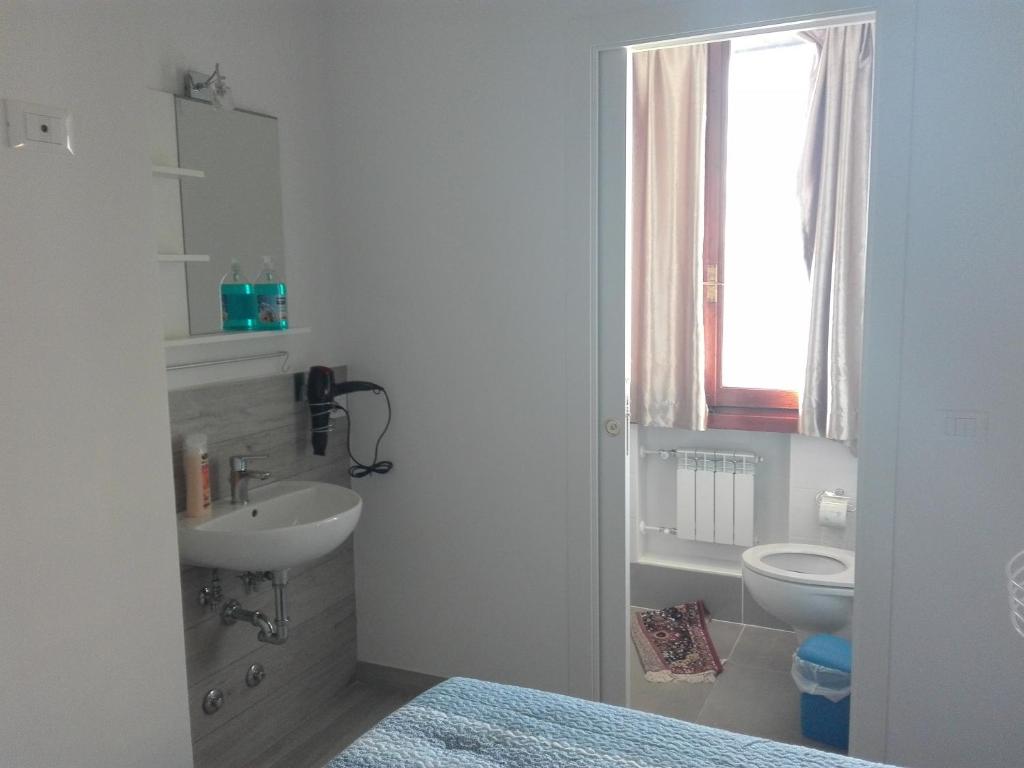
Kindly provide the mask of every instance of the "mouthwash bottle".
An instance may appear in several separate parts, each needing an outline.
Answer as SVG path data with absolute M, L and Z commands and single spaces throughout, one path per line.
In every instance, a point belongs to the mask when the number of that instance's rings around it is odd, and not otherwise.
M 282 330 L 288 328 L 287 311 L 287 293 L 286 286 L 276 275 L 270 258 L 264 258 L 264 267 L 253 286 L 257 304 L 256 329 L 261 330 Z
M 253 286 L 242 275 L 240 265 L 237 259 L 233 259 L 231 263 L 231 269 L 221 280 L 222 326 L 224 331 L 254 330 L 256 324 L 257 304 Z

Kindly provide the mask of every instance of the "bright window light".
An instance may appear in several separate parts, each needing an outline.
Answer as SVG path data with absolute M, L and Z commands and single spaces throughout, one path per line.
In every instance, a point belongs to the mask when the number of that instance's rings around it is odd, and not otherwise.
M 800 212 L 797 194 L 797 173 L 805 136 L 810 78 L 816 54 L 815 47 L 791 32 L 734 39 L 729 65 L 724 256 L 724 273 L 722 349 L 722 385 L 730 387 L 800 391 L 803 384 L 810 302 L 810 284 L 803 256 Z

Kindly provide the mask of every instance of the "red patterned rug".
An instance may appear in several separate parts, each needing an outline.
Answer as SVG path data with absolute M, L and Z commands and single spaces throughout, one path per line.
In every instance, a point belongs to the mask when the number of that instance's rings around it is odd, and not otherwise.
M 655 682 L 683 681 L 692 682 L 711 682 L 723 668 L 709 634 L 706 621 L 707 613 L 701 600 L 659 610 L 635 612 L 631 618 L 631 635 L 645 671 L 645 679 Z

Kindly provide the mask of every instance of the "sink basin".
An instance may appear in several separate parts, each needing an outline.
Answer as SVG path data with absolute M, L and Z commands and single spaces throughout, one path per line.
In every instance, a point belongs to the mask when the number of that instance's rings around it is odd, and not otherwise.
M 274 571 L 288 569 L 327 554 L 342 544 L 354 530 L 361 514 L 362 498 L 346 487 L 320 482 L 280 481 L 251 490 L 247 504 L 233 504 L 226 500 L 214 503 L 210 517 L 195 519 L 178 516 L 178 537 L 181 562 L 190 565 L 246 571 Z

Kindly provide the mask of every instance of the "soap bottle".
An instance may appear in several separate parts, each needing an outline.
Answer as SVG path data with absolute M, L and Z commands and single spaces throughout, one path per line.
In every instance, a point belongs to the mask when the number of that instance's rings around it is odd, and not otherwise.
M 186 502 L 185 517 L 192 518 L 201 518 L 209 515 L 211 510 L 211 500 L 209 464 L 207 449 L 207 435 L 198 433 L 188 435 L 184 441 L 183 460 L 186 488 Z
M 237 259 L 232 259 L 231 268 L 222 278 L 220 286 L 222 310 L 222 327 L 224 331 L 253 330 L 256 322 L 256 299 L 253 287 L 242 275 L 240 265 Z
M 271 259 L 267 256 L 264 260 L 264 267 L 253 285 L 257 304 L 256 326 L 257 330 L 282 330 L 288 328 L 287 311 L 287 294 L 286 285 L 278 279 L 274 271 Z

